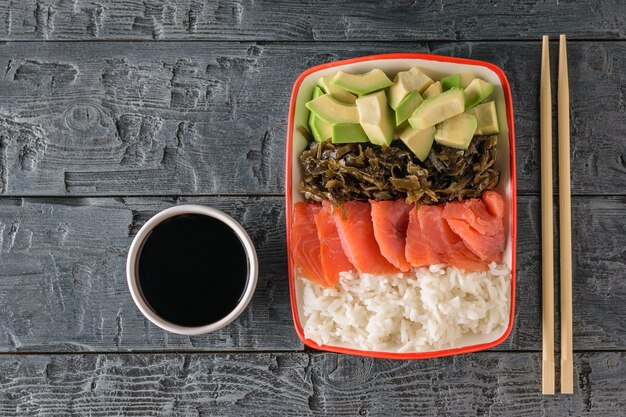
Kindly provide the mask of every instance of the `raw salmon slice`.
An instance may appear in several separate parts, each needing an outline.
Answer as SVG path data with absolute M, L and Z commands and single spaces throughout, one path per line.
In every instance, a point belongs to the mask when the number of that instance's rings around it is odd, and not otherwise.
M 339 273 L 353 269 L 353 266 L 347 257 L 342 246 L 336 226 L 332 216 L 330 203 L 324 203 L 323 207 L 314 216 L 315 223 L 320 244 L 321 266 L 326 282 L 333 287 L 339 278 Z
M 427 266 L 442 263 L 438 253 L 433 248 L 424 235 L 421 228 L 418 215 L 418 208 L 413 208 L 409 213 L 409 223 L 407 229 L 405 255 L 408 262 L 414 267 Z
M 490 213 L 498 218 L 503 219 L 504 215 L 504 201 L 502 197 L 498 192 L 494 191 L 485 191 L 482 196 L 482 200 Z
M 495 221 L 498 219 L 488 211 L 486 205 L 479 199 L 471 199 L 469 200 L 459 201 L 447 203 L 444 207 L 443 214 L 444 219 L 448 220 L 453 219 L 459 220 L 464 222 L 481 235 L 492 236 L 503 233 L 502 221 Z
M 452 265 L 467 271 L 483 271 L 488 270 L 488 264 L 493 260 L 481 260 L 467 248 L 468 247 L 460 239 L 449 251 L 446 257 L 446 262 Z
M 503 216 L 503 202 L 501 196 L 495 192 L 487 192 L 488 196 L 482 200 L 474 199 L 458 202 L 448 203 L 443 210 L 442 217 L 446 220 L 452 231 L 458 235 L 469 250 L 482 261 L 499 260 L 504 249 L 505 241 L 503 219 L 497 215 Z M 489 200 L 490 210 L 484 200 Z
M 504 246 L 504 237 L 503 233 L 492 236 L 487 235 L 483 235 L 479 233 L 462 220 L 452 219 L 447 219 L 447 223 L 454 232 L 459 235 L 466 247 L 481 260 L 487 260 L 497 258 L 497 255 L 502 253 Z
M 451 247 L 460 240 L 454 232 L 450 229 L 442 218 L 443 206 L 420 206 L 418 210 L 418 217 L 421 229 L 424 237 L 428 242 L 434 251 L 439 255 L 446 254 Z
M 320 206 L 299 202 L 294 207 L 291 242 L 291 249 L 294 263 L 300 274 L 311 281 L 323 286 L 331 286 L 324 276 L 321 260 L 321 247 L 314 217 L 317 212 L 321 210 Z
M 470 251 L 461 239 L 450 227 L 442 215 L 445 205 L 440 206 L 421 206 L 418 211 L 418 217 L 423 236 L 433 250 L 444 263 L 468 270 L 487 270 L 487 264 Z
M 352 201 L 344 203 L 343 209 L 335 207 L 333 211 L 333 216 L 344 252 L 350 261 L 358 271 L 362 273 L 379 274 L 394 274 L 400 271 L 385 259 L 381 253 L 375 238 L 371 215 L 370 204 L 366 202 Z
M 409 222 L 409 213 L 413 206 L 406 204 L 404 200 L 396 200 L 394 201 L 370 201 L 371 207 L 371 216 L 373 225 L 374 235 L 380 249 L 381 254 L 393 265 L 401 271 L 405 272 L 409 270 L 411 265 L 407 260 L 405 253 L 407 230 Z

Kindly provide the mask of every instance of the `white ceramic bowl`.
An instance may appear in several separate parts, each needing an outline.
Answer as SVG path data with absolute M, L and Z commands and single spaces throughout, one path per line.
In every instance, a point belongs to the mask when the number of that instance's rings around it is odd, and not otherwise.
M 186 335 L 198 335 L 213 332 L 226 326 L 238 317 L 245 309 L 251 300 L 255 290 L 258 278 L 258 259 L 253 243 L 246 231 L 238 222 L 228 215 L 214 208 L 198 205 L 180 205 L 161 211 L 146 222 L 136 235 L 130 247 L 127 259 L 126 270 L 129 289 L 135 303 L 144 316 L 154 324 L 163 329 L 174 333 Z M 138 259 L 143 243 L 155 227 L 165 220 L 183 214 L 200 214 L 219 220 L 231 228 L 238 236 L 245 250 L 248 263 L 248 274 L 246 286 L 243 295 L 235 308 L 225 317 L 213 323 L 201 326 L 191 327 L 177 325 L 164 319 L 155 312 L 144 299 L 138 284 L 137 269 Z

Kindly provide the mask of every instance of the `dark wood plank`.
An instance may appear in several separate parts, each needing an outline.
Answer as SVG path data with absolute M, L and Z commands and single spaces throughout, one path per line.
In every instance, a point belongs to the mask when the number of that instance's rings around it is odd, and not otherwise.
M 605 0 L 589 3 L 582 0 L 563 2 L 541 2 L 481 0 L 469 3 L 456 0 L 421 1 L 390 0 L 383 2 L 361 2 L 357 5 L 347 0 L 335 1 L 331 7 L 324 1 L 301 2 L 297 1 L 243 0 L 232 1 L 214 0 L 200 2 L 195 0 L 169 1 L 162 0 L 76 1 L 53 0 L 44 2 L 33 0 L 20 1 L 0 0 L 0 39 L 12 40 L 157 39 L 185 40 L 189 39 L 218 40 L 360 40 L 467 39 L 535 39 L 545 32 L 554 35 L 565 32 L 575 38 L 625 39 L 626 10 L 620 0 Z
M 158 195 L 187 194 L 282 194 L 284 178 L 283 167 L 287 110 L 292 83 L 300 72 L 315 64 L 362 55 L 396 51 L 428 51 L 428 45 L 407 43 L 257 44 L 221 43 L 75 43 L 70 49 L 67 43 L 11 43 L 0 46 L 0 113 L 0 190 L 6 195 Z M 626 120 L 623 116 L 626 93 L 626 43 L 600 43 L 574 42 L 569 45 L 572 124 L 572 189 L 575 194 L 623 194 L 626 186 Z M 433 43 L 430 52 L 488 60 L 500 65 L 507 72 L 513 88 L 517 135 L 519 192 L 536 194 L 539 188 L 538 97 L 539 52 L 537 43 Z
M 144 222 L 155 213 L 181 201 L 177 199 L 117 200 L 61 199 L 57 201 L 0 199 L 0 351 L 99 351 L 139 349 L 146 350 L 296 350 L 302 347 L 293 328 L 286 275 L 283 200 L 278 198 L 211 198 L 192 201 L 214 206 L 231 214 L 249 230 L 257 248 L 260 262 L 259 282 L 251 305 L 232 325 L 211 335 L 188 337 L 165 332 L 148 322 L 134 305 L 126 284 L 125 267 L 126 253 L 133 237 Z
M 626 407 L 626 353 L 611 352 L 575 354 L 574 396 L 541 396 L 541 353 L 499 353 L 495 352 L 412 362 L 367 359 L 345 355 L 292 353 L 277 354 L 187 355 L 170 354 L 118 355 L 0 355 L 0 413 L 7 417 L 30 415 L 105 416 L 114 415 L 137 416 L 153 415 L 184 416 L 297 416 L 333 415 L 338 416 L 403 416 L 464 415 L 487 416 L 494 415 L 519 416 L 556 415 L 610 417 L 621 415 Z
M 2 240 L 0 258 L 0 351 L 39 352 L 146 350 L 294 350 L 302 348 L 292 325 L 287 284 L 283 197 L 244 198 L 222 197 L 218 198 L 37 199 L 0 199 L 0 236 Z M 260 282 L 251 306 L 237 322 L 214 335 L 190 338 L 169 334 L 158 329 L 142 317 L 129 296 L 125 279 L 125 255 L 133 236 L 145 221 L 159 210 L 184 202 L 207 204 L 223 209 L 241 221 L 253 237 L 259 253 L 261 268 Z M 624 284 L 626 229 L 623 220 L 626 215 L 626 197 L 600 198 L 575 197 L 573 202 L 574 316 L 575 349 L 623 349 L 626 345 L 626 288 Z M 517 307 L 513 334 L 497 349 L 502 350 L 541 350 L 539 199 L 535 197 L 520 197 L 518 227 Z
M 626 197 L 574 197 L 572 215 L 573 299 L 574 313 L 573 324 L 575 349 L 611 349 L 622 350 L 626 345 L 626 290 L 625 282 L 626 260 L 624 249 L 626 245 L 626 226 L 622 220 L 626 215 Z M 541 351 L 541 226 L 540 199 L 536 197 L 520 197 L 518 201 L 517 287 L 515 327 L 511 336 L 500 346 L 504 349 L 516 349 L 517 345 Z M 555 255 L 555 334 L 560 332 L 558 310 L 559 300 L 558 267 L 559 253 L 557 248 Z M 555 239 L 558 243 L 558 218 L 556 211 L 559 201 L 555 199 Z
M 69 49 L 66 43 L 38 45 L 4 46 L 12 51 L 2 63 L 8 72 L 1 79 L 0 120 L 3 190 L 8 194 L 115 194 L 244 193 L 248 192 L 275 193 L 282 191 L 283 176 L 285 113 L 284 103 L 272 99 L 273 81 L 261 72 L 260 63 L 264 49 L 255 45 L 207 44 L 199 48 L 186 44 L 164 45 L 167 52 L 157 45 L 112 43 L 78 44 Z M 277 75 L 288 86 L 291 76 L 274 64 Z M 259 91 L 270 93 L 266 98 L 259 97 Z M 280 94 L 286 101 L 287 91 Z

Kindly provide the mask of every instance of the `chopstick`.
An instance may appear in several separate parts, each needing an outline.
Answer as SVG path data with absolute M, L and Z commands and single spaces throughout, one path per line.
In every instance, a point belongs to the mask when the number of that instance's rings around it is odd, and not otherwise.
M 561 365 L 560 369 L 561 383 L 561 394 L 573 394 L 573 357 L 572 334 L 572 301 L 571 212 L 570 165 L 570 130 L 569 93 L 566 42 L 566 36 L 561 33 L 559 47 L 558 100 L 558 156 L 559 188 L 560 250 L 560 309 L 561 331 L 560 341 L 561 351 Z
M 541 188 L 542 230 L 542 339 L 543 343 L 542 350 L 542 393 L 551 395 L 555 393 L 554 329 L 554 279 L 553 272 L 554 268 L 553 251 L 553 195 L 552 172 L 552 117 L 549 50 L 549 36 L 543 36 L 542 53 L 540 101 L 541 164 Z

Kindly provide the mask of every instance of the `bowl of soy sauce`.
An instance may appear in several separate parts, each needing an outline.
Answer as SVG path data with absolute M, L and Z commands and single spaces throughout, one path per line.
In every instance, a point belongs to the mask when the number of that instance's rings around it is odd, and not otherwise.
M 170 332 L 187 335 L 195 335 L 213 332 L 226 326 L 234 320 L 245 310 L 253 295 L 258 277 L 258 260 L 252 240 L 241 225 L 228 215 L 214 208 L 198 205 L 180 205 L 162 211 L 147 221 L 137 234 L 130 247 L 126 266 L 128 285 L 133 299 L 140 311 L 154 324 Z

